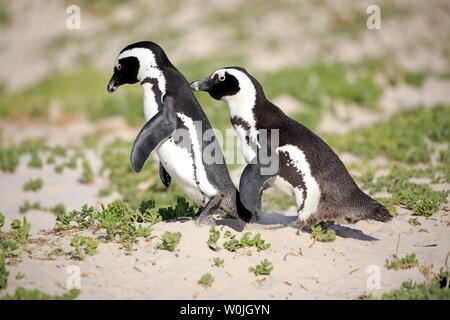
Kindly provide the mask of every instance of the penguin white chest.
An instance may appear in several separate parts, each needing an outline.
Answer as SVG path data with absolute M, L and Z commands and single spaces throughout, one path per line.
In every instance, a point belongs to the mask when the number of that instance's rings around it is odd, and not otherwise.
M 165 168 L 177 183 L 185 194 L 189 196 L 197 205 L 204 205 L 208 202 L 210 198 L 217 194 L 217 189 L 209 182 L 203 162 L 202 155 L 202 149 L 199 142 L 199 133 L 195 127 L 192 119 L 181 113 L 176 114 L 183 122 L 187 129 L 191 146 L 175 143 L 173 139 L 169 139 L 158 147 L 157 153 L 160 160 L 163 164 Z
M 288 194 L 294 195 L 296 199 L 298 214 L 298 218 L 303 221 L 307 219 L 311 214 L 315 213 L 319 205 L 321 195 L 321 191 L 318 183 L 312 174 L 310 166 L 303 151 L 296 146 L 289 144 L 278 147 L 276 150 L 281 160 L 286 162 L 284 163 L 280 163 L 280 168 L 281 176 L 277 176 L 273 182 L 273 186 Z M 281 158 L 280 153 L 284 153 L 285 157 Z M 286 182 L 292 186 L 289 187 Z

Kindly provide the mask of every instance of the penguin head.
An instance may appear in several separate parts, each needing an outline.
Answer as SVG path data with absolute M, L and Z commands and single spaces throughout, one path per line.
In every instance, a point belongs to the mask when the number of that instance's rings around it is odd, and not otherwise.
M 238 67 L 228 67 L 220 69 L 213 72 L 209 77 L 195 81 L 190 84 L 191 88 L 195 91 L 205 91 L 209 93 L 212 98 L 219 100 L 223 100 L 227 102 L 237 101 L 250 94 L 255 94 L 255 80 L 244 68 Z
M 143 41 L 128 45 L 120 51 L 115 63 L 113 70 L 113 74 L 107 86 L 107 91 L 112 94 L 118 87 L 124 84 L 133 84 L 141 81 L 146 77 L 156 72 L 161 74 L 161 70 L 166 67 L 173 67 L 163 49 L 155 43 L 148 41 Z

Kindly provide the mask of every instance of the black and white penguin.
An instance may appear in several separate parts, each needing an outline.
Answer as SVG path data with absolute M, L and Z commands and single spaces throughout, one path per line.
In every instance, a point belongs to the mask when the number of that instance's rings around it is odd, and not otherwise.
M 231 179 L 219 144 L 215 137 L 210 124 L 206 116 L 192 92 L 186 79 L 172 64 L 163 50 L 159 45 L 149 41 L 144 41 L 129 45 L 120 51 L 115 63 L 112 76 L 107 87 L 107 92 L 112 93 L 122 84 L 132 84 L 140 82 L 143 89 L 144 99 L 144 114 L 147 122 L 136 137 L 131 154 L 131 161 L 132 167 L 137 173 L 141 170 L 150 153 L 154 150 L 160 163 L 160 177 L 164 185 L 169 186 L 172 179 L 178 184 L 183 192 L 196 204 L 201 208 L 201 214 L 198 221 L 204 222 L 209 220 L 211 214 L 220 209 L 242 219 L 247 222 L 251 220 L 252 214 L 241 205 L 238 192 Z M 210 154 L 204 151 L 206 146 L 213 150 Z
M 240 136 L 243 154 L 247 164 L 240 179 L 240 191 L 242 204 L 253 213 L 264 187 L 272 186 L 296 199 L 299 226 L 302 227 L 315 224 L 322 221 L 334 221 L 340 223 L 354 223 L 363 219 L 371 219 L 384 222 L 390 221 L 392 217 L 387 209 L 360 189 L 354 181 L 337 155 L 323 140 L 307 128 L 290 118 L 266 98 L 262 87 L 259 82 L 244 69 L 240 67 L 227 67 L 215 71 L 210 77 L 195 81 L 190 85 L 193 90 L 207 91 L 214 99 L 225 101 L 228 105 L 232 125 Z M 268 166 L 259 160 L 262 147 L 268 151 L 273 150 L 273 158 L 279 162 L 275 172 L 261 171 Z M 278 141 L 275 145 L 270 138 L 274 128 L 278 131 Z M 264 128 L 267 132 L 265 142 L 260 139 Z

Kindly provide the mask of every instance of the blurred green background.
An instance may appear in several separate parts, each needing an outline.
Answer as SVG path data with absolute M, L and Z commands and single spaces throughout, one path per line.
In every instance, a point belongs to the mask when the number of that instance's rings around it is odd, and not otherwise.
M 158 179 L 157 167 L 152 161 L 140 175 L 131 172 L 128 157 L 133 136 L 143 124 L 142 93 L 138 85 L 121 87 L 115 95 L 107 95 L 106 88 L 117 53 L 127 44 L 142 40 L 151 40 L 161 45 L 177 68 L 190 80 L 202 77 L 223 66 L 236 65 L 244 66 L 262 83 L 268 97 L 294 118 L 317 132 L 341 154 L 354 175 L 366 177 L 380 168 L 380 163 L 372 160 L 382 158 L 381 167 L 390 169 L 395 165 L 414 166 L 420 164 L 425 165 L 428 171 L 418 174 L 448 182 L 448 168 L 450 63 L 450 7 L 448 1 L 239 1 L 10 1 L 0 0 L 0 93 L 1 169 L 5 172 L 15 171 L 26 154 L 42 159 L 44 165 L 54 166 L 56 174 L 64 174 L 64 169 L 80 168 L 87 150 L 91 150 L 101 163 L 98 170 L 93 169 L 94 178 L 81 180 L 97 186 L 100 198 L 113 194 L 135 205 L 144 198 L 155 198 L 162 205 L 171 204 L 180 193 L 175 185 L 165 191 Z M 197 96 L 214 127 L 222 131 L 230 127 L 226 105 L 198 92 Z M 77 4 L 81 11 L 81 29 L 72 30 L 66 28 L 67 6 Z M 372 4 L 379 5 L 381 12 L 381 30 L 367 29 L 367 7 Z M 270 192 L 267 196 L 268 205 L 276 209 L 285 209 L 292 202 Z M 58 163 L 48 159 L 56 146 L 71 150 Z M 239 176 L 238 166 L 230 163 L 233 177 Z M 365 187 L 370 190 L 376 182 L 372 179 Z

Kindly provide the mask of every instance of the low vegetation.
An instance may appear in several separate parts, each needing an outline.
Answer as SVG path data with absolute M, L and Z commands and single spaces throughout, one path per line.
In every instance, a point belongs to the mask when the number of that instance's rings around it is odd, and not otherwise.
M 34 179 L 31 179 L 26 182 L 23 186 L 23 191 L 37 191 L 41 189 L 43 185 L 43 181 L 42 178 L 38 178 Z
M 415 254 L 414 253 L 410 254 L 409 254 L 402 258 L 400 258 L 394 254 L 391 260 L 387 259 L 386 260 L 385 267 L 390 270 L 394 270 L 407 269 L 415 267 L 417 267 L 419 264 Z
M 70 254 L 73 259 L 82 260 L 88 255 L 91 256 L 96 254 L 98 244 L 96 240 L 90 237 L 77 235 L 75 235 L 71 238 L 70 242 L 70 246 L 74 248 L 73 249 Z
M 386 300 L 450 300 L 449 277 L 449 271 L 441 271 L 435 274 L 429 281 L 425 281 L 418 283 L 410 280 L 403 282 L 400 288 L 392 290 L 391 292 L 386 293 L 381 296 L 381 299 Z
M 224 242 L 223 247 L 227 250 L 231 252 L 235 252 L 239 249 L 247 247 L 255 247 L 259 251 L 263 251 L 269 249 L 272 244 L 268 243 L 262 238 L 260 233 L 257 233 L 252 239 L 251 232 L 245 232 L 240 240 L 236 239 L 236 235 L 232 235 L 231 233 L 225 233 L 225 237 L 230 239 L 228 241 Z
M 214 266 L 219 267 L 223 267 L 224 265 L 224 259 L 219 257 L 215 257 L 212 259 L 213 265 Z
M 62 295 L 52 295 L 45 293 L 40 290 L 36 289 L 29 290 L 22 287 L 18 287 L 12 295 L 7 294 L 2 298 L 5 300 L 73 300 L 78 297 L 80 293 L 80 289 L 72 289 L 68 292 Z
M 325 234 L 323 230 L 322 231 L 322 227 L 320 224 L 313 226 L 311 228 L 311 238 L 315 240 L 315 241 L 324 242 L 332 242 L 336 240 L 336 236 L 335 231 L 329 228 L 326 232 Z
M 254 267 L 250 267 L 249 270 L 249 271 L 254 273 L 257 277 L 259 275 L 263 276 L 266 275 L 270 275 L 273 270 L 273 264 L 269 261 L 267 259 L 263 259 L 259 264 Z
M 198 283 L 202 286 L 206 288 L 211 286 L 215 279 L 210 273 L 206 273 L 199 279 Z
M 182 236 L 180 232 L 170 232 L 166 231 L 161 237 L 161 241 L 157 246 L 158 249 L 170 251 L 174 251 L 176 247 L 179 243 L 181 239 Z

